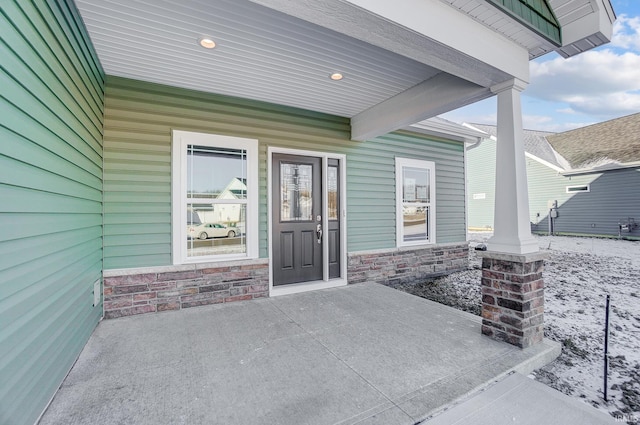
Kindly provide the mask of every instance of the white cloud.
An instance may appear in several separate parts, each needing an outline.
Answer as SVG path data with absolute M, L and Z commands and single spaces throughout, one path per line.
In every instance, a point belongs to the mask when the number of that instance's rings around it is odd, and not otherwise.
M 618 17 L 614 27 L 612 42 L 601 49 L 589 51 L 568 59 L 558 57 L 545 61 L 534 61 L 530 63 L 531 83 L 525 92 L 527 96 L 552 102 L 559 102 L 568 106 L 559 111 L 565 113 L 573 112 L 593 115 L 604 119 L 634 113 L 640 111 L 640 17 L 630 17 L 623 14 Z
M 595 123 L 595 121 L 583 122 L 565 122 L 557 120 L 557 117 L 543 115 L 523 114 L 523 129 L 554 132 L 563 132 Z M 467 113 L 463 110 L 457 110 L 441 115 L 441 117 L 457 123 L 474 123 L 492 125 L 497 125 L 497 115 L 494 113 L 481 114 L 471 113 Z
M 577 112 L 571 108 L 563 108 L 559 109 L 556 109 L 556 112 L 564 114 L 574 115 L 578 113 Z
M 569 59 L 557 58 L 548 61 L 531 63 L 531 83 L 524 94 L 528 96 L 548 101 L 565 103 L 574 111 L 597 115 L 602 117 L 622 115 L 640 111 L 640 55 L 630 52 L 619 54 L 609 48 L 596 51 L 590 51 Z
M 469 113 L 464 110 L 455 110 L 441 115 L 439 115 L 443 118 L 453 122 L 462 123 L 481 124 L 492 125 L 496 125 L 497 119 L 497 113 L 483 113 L 485 114 Z
M 557 132 L 565 131 L 640 111 L 640 16 L 631 16 L 621 13 L 614 24 L 612 42 L 600 48 L 592 50 L 568 59 L 564 59 L 556 55 L 537 59 L 530 64 L 531 83 L 523 93 L 523 128 Z M 491 124 L 496 124 L 496 110 L 495 97 L 490 101 L 484 101 L 449 113 L 442 116 L 452 121 Z
M 630 17 L 625 14 L 618 16 L 613 28 L 613 36 L 610 45 L 614 47 L 640 52 L 640 17 Z
M 569 122 L 559 121 L 553 117 L 544 117 L 549 119 L 542 120 L 538 117 L 534 117 L 530 120 L 527 115 L 523 115 L 523 128 L 532 130 L 554 132 L 558 133 L 574 129 L 596 123 L 594 122 Z
M 531 115 L 523 114 L 523 128 L 527 129 L 540 130 L 544 129 L 547 126 L 554 121 L 552 117 L 540 115 Z

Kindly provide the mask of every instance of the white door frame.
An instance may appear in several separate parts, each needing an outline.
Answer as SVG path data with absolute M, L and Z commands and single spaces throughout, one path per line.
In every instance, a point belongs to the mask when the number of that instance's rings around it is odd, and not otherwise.
M 304 150 L 273 147 L 267 147 L 267 193 L 268 205 L 267 209 L 268 231 L 269 279 L 269 296 L 277 296 L 347 285 L 346 218 L 346 155 Z M 339 173 L 340 201 L 340 209 L 339 213 L 340 223 L 340 278 L 329 279 L 329 246 L 327 242 L 328 238 L 323 238 L 323 280 L 277 286 L 273 286 L 273 235 L 272 231 L 273 207 L 272 179 L 273 179 L 272 161 L 274 153 L 315 157 L 322 159 L 322 188 L 323 214 L 322 225 L 324 229 L 328 229 L 328 217 L 326 213 L 328 202 L 327 172 L 329 159 L 336 159 L 340 161 Z

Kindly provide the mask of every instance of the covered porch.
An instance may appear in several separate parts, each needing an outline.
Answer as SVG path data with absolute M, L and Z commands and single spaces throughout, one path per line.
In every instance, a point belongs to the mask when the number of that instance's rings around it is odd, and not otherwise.
M 481 318 L 374 283 L 366 283 L 286 296 L 103 321 L 99 324 L 74 367 L 41 420 L 40 425 L 57 424 L 214 424 L 415 424 L 437 413 L 465 395 L 486 387 L 513 371 L 525 374 L 553 360 L 560 352 L 559 344 L 548 341 L 523 350 L 512 345 L 487 338 L 480 333 Z M 581 409 L 545 409 L 557 415 L 568 412 L 574 417 Z M 540 411 L 532 404 L 517 407 L 523 415 L 531 408 Z
M 0 129 L 6 143 L 1 143 L 0 214 L 0 323 L 0 421 L 4 423 L 31 425 L 41 415 L 77 358 L 83 352 L 42 423 L 358 423 L 413 423 L 455 399 L 528 361 L 530 355 L 549 349 L 542 337 L 542 262 L 529 231 L 520 95 L 529 82 L 529 60 L 554 51 L 568 58 L 609 41 L 615 16 L 608 0 L 525 1 L 437 0 L 364 1 L 203 0 L 167 1 L 89 0 L 11 1 L 2 4 L 2 69 Z M 161 310 L 179 308 L 169 297 L 191 296 L 188 307 L 215 300 L 212 291 L 229 290 L 224 302 L 273 295 L 273 230 L 279 208 L 269 204 L 274 153 L 306 156 L 321 165 L 328 188 L 330 166 L 343 175 L 333 187 L 352 196 L 330 211 L 328 189 L 321 189 L 321 213 L 307 216 L 306 244 L 322 254 L 310 257 L 318 274 L 294 283 L 349 283 L 348 259 L 408 252 L 414 242 L 403 237 L 403 187 L 432 225 L 414 245 L 444 256 L 443 246 L 466 246 L 464 139 L 442 140 L 442 135 L 415 124 L 490 96 L 498 96 L 497 223 L 485 263 L 484 321 L 379 286 L 357 284 L 340 292 L 328 291 L 166 313 Z M 195 203 L 214 211 L 214 204 L 245 207 L 247 227 L 226 232 L 229 238 L 246 233 L 246 243 L 236 253 L 214 252 L 208 257 L 188 257 L 189 208 Z M 231 176 L 209 177 L 203 190 L 187 187 L 187 153 L 202 147 L 215 160 L 234 155 L 244 158 L 229 173 L 247 180 L 248 194 L 239 201 L 221 197 Z M 435 175 L 436 195 L 397 177 L 417 164 L 419 177 Z M 108 308 L 126 308 L 159 314 L 101 322 Z M 215 279 L 243 280 L 242 288 L 200 277 L 201 270 L 214 270 Z M 429 259 L 432 273 L 443 267 L 443 259 Z M 483 333 L 519 345 L 522 349 L 483 337 Z M 166 286 L 188 278 L 188 288 Z M 117 294 L 113 278 L 126 283 Z M 179 139 L 181 133 L 195 133 L 196 139 Z M 328 231 L 334 230 L 333 249 L 329 249 Z M 282 248 L 291 261 L 295 249 Z

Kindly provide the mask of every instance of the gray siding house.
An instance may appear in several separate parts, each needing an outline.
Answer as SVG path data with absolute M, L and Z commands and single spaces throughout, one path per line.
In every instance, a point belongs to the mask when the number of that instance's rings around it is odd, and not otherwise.
M 634 239 L 640 239 L 640 124 L 640 113 L 562 133 L 554 133 L 526 130 L 524 139 L 528 183 L 530 220 L 533 232 L 571 235 L 619 237 Z M 493 202 L 495 179 L 495 168 L 491 162 L 495 160 L 496 126 L 472 124 L 471 126 L 488 134 L 480 143 L 467 146 L 468 195 L 469 206 L 468 221 L 470 230 L 492 229 L 493 225 Z
M 37 421 L 101 319 L 239 301 L 367 281 L 391 282 L 459 269 L 467 262 L 464 144 L 474 140 L 473 132 L 428 118 L 493 95 L 506 101 L 498 110 L 505 130 L 519 136 L 522 126 L 512 113 L 519 110 L 520 92 L 526 85 L 530 60 L 553 50 L 567 58 L 609 41 L 615 15 L 608 0 L 588 9 L 589 0 L 556 1 L 557 18 L 548 1 L 476 2 L 473 12 L 458 8 L 453 0 L 399 0 L 403 4 L 352 0 L 298 2 L 233 0 L 144 2 L 125 0 L 2 0 L 0 10 L 0 424 L 31 425 Z M 189 229 L 203 220 L 215 220 L 219 228 L 236 224 L 243 221 L 241 230 L 203 238 L 190 237 Z M 234 178 L 244 183 L 232 196 L 219 196 Z M 504 245 L 520 254 L 519 240 L 503 239 Z

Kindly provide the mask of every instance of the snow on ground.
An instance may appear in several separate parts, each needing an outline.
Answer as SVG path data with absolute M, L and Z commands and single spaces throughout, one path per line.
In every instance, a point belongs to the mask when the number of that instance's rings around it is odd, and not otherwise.
M 537 236 L 541 250 L 549 252 L 549 257 L 545 262 L 545 336 L 562 343 L 562 354 L 555 362 L 534 372 L 535 379 L 567 394 L 583 400 L 619 419 L 621 423 L 640 425 L 640 242 L 607 239 L 549 236 Z M 481 266 L 473 248 L 479 243 L 486 241 L 491 235 L 486 233 L 472 233 L 470 237 L 470 262 L 468 270 L 422 283 L 401 285 L 396 288 L 476 314 L 480 314 L 480 286 Z M 607 293 L 611 300 L 610 317 L 608 403 L 603 400 L 605 307 Z

